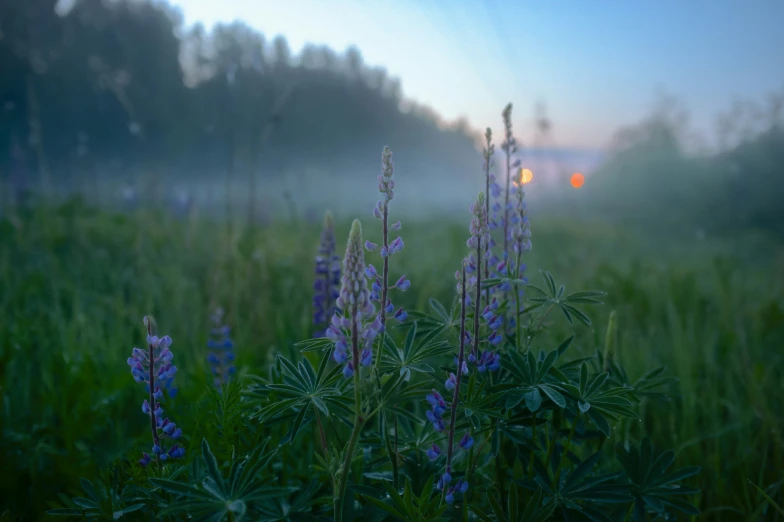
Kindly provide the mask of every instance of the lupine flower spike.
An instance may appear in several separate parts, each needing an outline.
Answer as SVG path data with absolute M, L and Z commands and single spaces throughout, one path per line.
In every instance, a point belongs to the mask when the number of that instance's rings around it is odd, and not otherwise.
M 382 328 L 380 315 L 376 315 L 375 308 L 370 299 L 371 292 L 367 287 L 362 239 L 362 226 L 358 220 L 354 220 L 350 233 L 343 264 L 344 271 L 340 293 L 336 304 L 342 315 L 336 314 L 328 331 L 328 336 L 336 341 L 335 352 L 335 360 L 339 363 L 346 362 L 343 375 L 354 379 L 354 424 L 339 473 L 334 504 L 335 513 L 341 513 L 349 476 L 349 469 L 354 448 L 359 436 L 364 421 L 361 398 L 359 365 L 370 366 L 373 358 L 372 343 Z M 350 353 L 346 354 L 346 347 L 350 348 Z M 360 346 L 364 347 L 360 355 Z
M 313 336 L 318 337 L 323 337 L 327 326 L 335 312 L 335 302 L 338 296 L 341 274 L 340 259 L 336 252 L 336 243 L 331 212 L 326 212 L 321 236 L 319 249 L 316 258 L 313 305 L 313 322 L 317 329 Z
M 490 194 L 491 186 L 497 187 L 494 181 L 494 177 L 490 172 L 493 165 L 494 145 L 492 142 L 492 130 L 488 127 L 485 133 L 485 139 L 486 143 L 483 152 L 483 164 L 485 176 L 485 216 L 488 221 L 488 231 L 493 229 L 489 220 L 490 212 Z M 491 257 L 492 239 L 490 236 L 484 245 L 485 251 L 485 256 L 484 275 L 485 279 L 489 279 L 490 275 L 489 268 Z M 489 295 L 488 291 L 485 295 Z M 489 301 L 489 296 L 486 300 Z
M 152 456 L 145 452 L 139 462 L 142 466 L 146 466 L 153 458 L 159 462 L 184 457 L 185 449 L 174 442 L 182 436 L 182 429 L 178 427 L 169 419 L 163 417 L 163 409 L 160 404 L 164 396 L 160 386 L 161 382 L 170 381 L 178 369 L 172 364 L 173 354 L 169 348 L 172 342 L 168 335 L 160 338 L 152 334 L 152 322 L 148 317 L 144 317 L 144 323 L 147 330 L 147 342 L 148 346 L 146 350 L 134 348 L 131 355 L 127 361 L 135 381 L 146 384 L 148 396 L 142 403 L 142 412 L 149 416 L 153 446 L 151 450 Z
M 522 262 L 522 257 L 523 253 L 530 251 L 532 245 L 530 239 L 531 235 L 529 221 L 527 217 L 527 208 L 524 199 L 524 190 L 523 175 L 521 171 L 519 184 L 516 184 L 515 190 L 517 198 L 515 210 L 515 225 L 511 232 L 513 245 L 513 249 L 516 255 L 515 270 L 515 278 L 525 280 L 524 273 L 526 267 Z M 522 309 L 522 287 L 514 290 L 516 316 L 519 316 Z M 510 321 L 510 327 L 516 326 L 516 334 L 517 342 L 520 342 L 522 335 L 520 324 L 516 322 L 513 326 Z
M 346 364 L 343 372 L 345 377 L 351 377 L 357 369 L 357 365 L 369 366 L 373 360 L 372 342 L 381 330 L 382 326 L 380 317 L 375 314 L 375 308 L 370 299 L 371 293 L 367 287 L 366 276 L 367 269 L 364 263 L 364 255 L 361 237 L 361 225 L 356 219 L 352 227 L 343 263 L 344 270 L 341 289 L 336 304 L 341 313 L 336 313 L 333 317 L 330 325 L 326 332 L 326 336 L 335 342 L 334 359 L 339 364 Z M 349 352 L 351 335 L 357 335 L 357 345 L 352 347 L 358 353 Z
M 394 196 L 395 181 L 394 176 L 394 165 L 392 159 L 392 152 L 388 147 L 384 147 L 382 154 L 382 172 L 378 177 L 378 190 L 381 195 L 373 210 L 373 215 L 382 221 L 382 244 L 379 252 L 382 259 L 383 267 L 380 274 L 373 265 L 368 265 L 365 275 L 372 280 L 371 293 L 371 299 L 378 301 L 382 304 L 379 314 L 381 329 L 381 333 L 385 331 L 387 319 L 391 314 L 397 321 L 402 322 L 407 319 L 407 313 L 402 307 L 396 310 L 389 296 L 389 291 L 392 287 L 404 293 L 412 284 L 404 275 L 391 287 L 389 283 L 389 258 L 404 248 L 403 239 L 399 236 L 390 243 L 389 238 L 389 230 L 401 230 L 400 220 L 391 225 L 389 223 L 389 206 Z M 378 245 L 366 240 L 365 247 L 370 252 L 375 251 Z M 377 370 L 381 357 L 377 357 L 375 365 Z M 379 342 L 383 344 L 383 334 Z
M 511 103 L 504 108 L 502 114 L 505 132 L 505 140 L 502 144 L 502 149 L 505 153 L 506 161 L 505 191 L 503 220 L 504 232 L 503 253 L 505 262 L 509 258 L 508 244 L 510 237 L 510 221 L 509 217 L 510 211 L 510 204 L 509 200 L 511 181 L 511 173 L 512 165 L 511 156 L 516 150 L 516 143 L 512 131 L 511 115 L 512 107 Z
M 223 322 L 224 311 L 220 308 L 217 308 L 211 318 L 212 324 L 211 337 L 208 341 L 208 347 L 210 351 L 208 359 L 214 379 L 214 383 L 219 389 L 235 372 L 234 360 L 235 356 L 233 351 L 234 345 L 230 335 L 231 328 Z

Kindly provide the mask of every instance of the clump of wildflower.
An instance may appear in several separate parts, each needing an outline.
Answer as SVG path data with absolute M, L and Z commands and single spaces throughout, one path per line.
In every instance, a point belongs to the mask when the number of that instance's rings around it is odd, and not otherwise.
M 143 321 L 147 329 L 147 342 L 148 346 L 146 350 L 134 348 L 131 355 L 127 361 L 135 381 L 141 383 L 145 383 L 149 397 L 142 402 L 142 412 L 149 416 L 153 444 L 151 452 L 153 456 L 145 452 L 138 462 L 145 467 L 153 458 L 160 461 L 181 458 L 185 454 L 185 449 L 174 441 L 182 437 L 182 429 L 177 427 L 175 423 L 163 417 L 163 409 L 161 405 L 163 394 L 161 387 L 162 382 L 170 381 L 176 373 L 177 369 L 172 363 L 173 354 L 169 348 L 172 342 L 170 336 L 157 337 L 152 334 L 152 321 L 146 316 Z
M 236 369 L 234 365 L 234 345 L 230 335 L 231 328 L 223 322 L 224 311 L 218 307 L 211 316 L 212 325 L 211 336 L 207 343 L 210 350 L 208 357 L 208 361 L 211 367 L 215 385 L 219 388 L 235 373 Z
M 315 272 L 313 306 L 313 323 L 318 328 L 314 337 L 324 337 L 325 329 L 335 312 L 335 302 L 339 294 L 339 290 L 341 275 L 340 259 L 336 252 L 336 242 L 331 212 L 326 212 L 316 261 Z
M 343 263 L 343 271 L 342 284 L 336 304 L 340 312 L 335 314 L 325 335 L 335 342 L 334 358 L 337 363 L 346 365 L 343 372 L 345 377 L 351 377 L 357 369 L 357 365 L 369 366 L 372 362 L 372 342 L 381 330 L 382 326 L 380 317 L 375 314 L 375 308 L 370 299 L 370 291 L 367 287 L 362 239 L 362 228 L 359 221 L 355 220 L 352 226 Z M 350 340 L 346 334 L 357 337 L 356 350 L 362 347 L 362 352 L 349 353 Z

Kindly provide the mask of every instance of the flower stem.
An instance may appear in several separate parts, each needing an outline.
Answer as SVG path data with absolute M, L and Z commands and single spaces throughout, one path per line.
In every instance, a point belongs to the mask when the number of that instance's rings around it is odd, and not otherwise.
M 515 286 L 514 291 L 516 315 L 515 319 L 516 331 L 515 347 L 519 350 L 522 342 L 522 331 L 520 313 L 521 315 L 521 301 L 519 297 L 520 289 Z M 520 269 L 522 258 L 522 246 L 517 254 L 516 265 L 516 274 L 515 279 L 520 280 Z
M 380 371 L 380 365 L 381 355 L 384 349 L 386 330 L 386 304 L 388 297 L 388 279 L 389 271 L 388 238 L 388 205 L 384 204 L 382 223 L 383 243 L 383 247 L 387 254 L 384 258 L 383 262 L 382 281 L 381 309 L 380 314 L 382 328 L 379 338 L 379 347 L 377 351 L 375 362 L 375 370 L 378 375 Z
M 482 241 L 480 236 L 477 246 L 477 267 L 476 272 L 477 276 L 475 302 L 474 323 L 474 329 L 473 352 L 474 356 L 478 358 L 479 331 L 480 325 L 480 311 L 481 285 L 482 279 L 481 272 L 482 258 L 481 254 L 482 250 Z M 460 359 L 458 367 L 458 373 L 462 373 L 462 359 Z
M 352 312 L 352 363 L 354 367 L 355 421 L 345 454 L 344 460 L 339 472 L 339 478 L 338 487 L 334 501 L 334 520 L 338 522 L 342 522 L 343 516 L 344 499 L 350 473 L 350 469 L 353 452 L 354 447 L 358 439 L 364 420 L 362 414 L 362 409 L 360 387 L 360 374 L 358 338 L 358 333 L 359 325 L 357 319 L 357 307 L 355 303 Z
M 456 379 L 451 406 L 447 453 L 446 472 L 451 474 L 451 465 L 453 454 L 454 436 L 459 395 L 462 372 L 462 367 L 464 359 L 465 345 L 466 304 L 466 273 L 464 264 L 462 269 L 461 312 L 460 345 L 457 368 Z M 442 490 L 446 492 L 446 484 Z
M 490 211 L 490 155 L 489 157 L 490 142 L 489 137 L 487 145 L 488 148 L 487 157 L 485 161 L 485 177 L 486 181 L 485 200 L 485 215 L 487 220 L 489 221 Z M 485 250 L 488 255 L 485 264 L 485 280 L 489 279 L 489 256 L 490 242 L 488 241 L 485 246 Z M 489 305 L 490 301 L 490 289 L 487 289 L 485 296 L 485 306 Z
M 151 343 L 148 342 L 149 376 L 149 401 L 150 413 L 149 411 L 151 431 L 154 445 L 160 447 L 160 441 L 157 430 L 157 424 L 155 414 L 156 407 L 155 390 L 155 376 L 154 372 L 155 366 L 155 346 Z M 146 316 L 144 321 L 147 328 L 148 338 L 152 336 L 152 321 Z M 155 454 L 156 462 L 160 462 L 158 454 Z

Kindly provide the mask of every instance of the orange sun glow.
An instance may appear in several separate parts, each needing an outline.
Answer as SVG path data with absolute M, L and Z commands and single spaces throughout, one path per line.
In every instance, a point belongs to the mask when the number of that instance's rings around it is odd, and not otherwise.
M 533 177 L 533 172 L 529 169 L 521 169 L 520 174 L 520 179 L 522 184 L 526 184 L 532 181 Z
M 583 174 L 579 173 L 574 173 L 571 177 L 570 181 L 571 185 L 575 188 L 579 188 L 583 186 L 585 180 Z

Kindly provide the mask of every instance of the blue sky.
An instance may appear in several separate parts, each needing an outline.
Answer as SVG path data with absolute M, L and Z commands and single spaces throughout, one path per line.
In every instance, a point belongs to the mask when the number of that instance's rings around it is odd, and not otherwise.
M 784 89 L 784 0 L 554 0 L 282 0 L 169 0 L 182 9 L 186 24 L 201 22 L 209 28 L 215 23 L 242 20 L 271 38 L 282 33 L 296 53 L 306 43 L 325 44 L 340 52 L 353 43 L 360 49 L 367 64 L 386 66 L 391 75 L 401 78 L 404 95 L 431 106 L 449 121 L 464 115 L 475 128 L 491 127 L 500 133 L 500 110 L 508 100 L 515 104 L 514 125 L 525 142 L 533 137 L 534 104 L 544 100 L 553 123 L 553 142 L 558 146 L 595 149 L 605 147 L 618 127 L 637 122 L 650 111 L 658 88 L 678 97 L 691 114 L 692 127 L 710 137 L 717 112 L 727 110 L 735 97 L 762 102 L 769 91 Z

